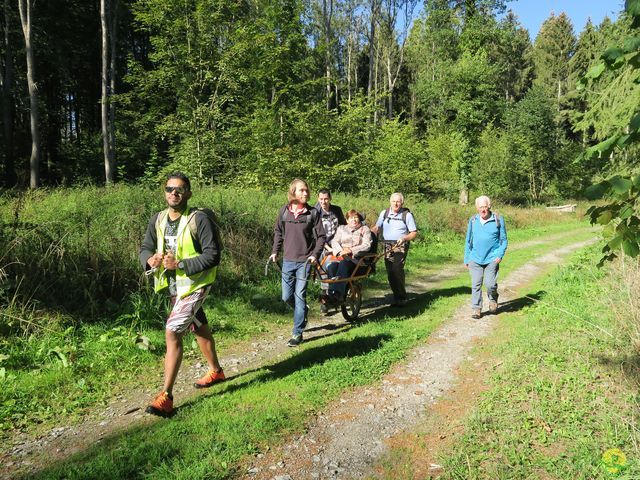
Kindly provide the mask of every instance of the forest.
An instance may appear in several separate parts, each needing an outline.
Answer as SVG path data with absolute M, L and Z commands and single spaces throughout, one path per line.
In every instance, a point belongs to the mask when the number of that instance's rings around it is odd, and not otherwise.
M 640 266 L 640 177 L 637 158 L 640 142 L 640 0 L 627 0 L 616 17 L 577 30 L 565 12 L 553 12 L 533 39 L 505 0 L 4 0 L 0 15 L 0 245 L 0 478 L 220 478 L 503 478 L 640 478 L 638 391 L 640 383 Z M 410 299 L 402 309 L 392 305 L 383 263 L 364 283 L 360 318 L 343 322 L 337 312 L 321 312 L 318 281 L 309 281 L 309 324 L 303 345 L 288 347 L 292 313 L 281 299 L 281 274 L 268 268 L 276 213 L 286 200 L 286 186 L 296 176 L 309 181 L 313 203 L 319 188 L 331 188 L 335 204 L 361 212 L 369 223 L 389 205 L 389 193 L 402 190 L 420 231 L 406 263 Z M 193 182 L 193 205 L 215 210 L 224 248 L 217 278 L 204 306 L 228 380 L 201 393 L 191 382 L 207 369 L 193 335 L 184 343 L 184 363 L 176 388 L 176 417 L 153 421 L 143 410 L 162 376 L 168 299 L 155 293 L 137 258 L 150 216 L 167 205 L 159 187 L 174 169 L 187 173 Z M 463 265 L 464 238 L 476 195 L 489 194 L 508 231 L 509 249 L 501 265 L 499 313 L 470 318 L 470 277 Z M 575 212 L 559 213 L 548 206 L 571 202 Z M 461 347 L 449 356 L 433 348 Z
M 285 185 L 292 177 L 303 176 L 314 186 L 354 193 L 386 194 L 396 190 L 465 203 L 471 192 L 489 192 L 501 201 L 518 204 L 539 204 L 565 198 L 579 198 L 587 186 L 615 174 L 633 174 L 635 147 L 588 156 L 583 153 L 626 128 L 640 101 L 635 65 L 627 64 L 593 74 L 588 82 L 578 82 L 602 62 L 601 53 L 633 36 L 632 17 L 623 11 L 615 21 L 606 18 L 597 26 L 590 22 L 578 33 L 565 13 L 550 14 L 534 41 L 504 0 L 242 0 L 49 0 L 4 1 L 0 58 L 2 90 L 1 158 L 3 187 L 61 186 L 131 182 L 153 185 L 168 171 L 182 169 L 201 185 L 232 185 L 270 190 Z

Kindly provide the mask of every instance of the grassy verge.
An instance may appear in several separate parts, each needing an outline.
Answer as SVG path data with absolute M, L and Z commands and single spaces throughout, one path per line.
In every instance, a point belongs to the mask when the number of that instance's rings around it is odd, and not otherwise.
M 449 454 L 439 459 L 445 471 L 441 478 L 473 479 L 570 478 L 580 479 L 605 478 L 640 478 L 637 413 L 638 407 L 637 380 L 624 375 L 624 364 L 638 363 L 637 356 L 621 336 L 608 299 L 606 273 L 593 267 L 597 260 L 597 248 L 588 253 L 577 256 L 570 266 L 560 268 L 549 278 L 532 289 L 546 291 L 541 300 L 526 310 L 501 316 L 497 337 L 508 339 L 495 347 L 494 355 L 502 361 L 490 381 L 490 388 L 466 422 L 462 439 L 448 448 Z M 626 454 L 625 466 L 618 468 L 610 459 L 616 448 Z
M 436 290 L 420 294 L 400 316 L 392 316 L 390 311 L 383 309 L 375 312 L 363 323 L 341 333 L 306 343 L 288 359 L 242 375 L 229 382 L 213 388 L 209 394 L 182 404 L 174 419 L 136 427 L 91 448 L 69 461 L 40 473 L 41 478 L 225 478 L 235 473 L 235 467 L 246 456 L 261 450 L 293 432 L 301 430 L 309 414 L 322 408 L 346 388 L 374 383 L 396 362 L 404 358 L 408 350 L 426 338 L 434 329 L 469 297 L 468 277 L 464 273 Z M 564 237 L 548 244 L 516 251 L 505 264 L 505 273 L 525 263 L 538 254 L 558 246 L 576 241 L 576 237 Z M 430 256 L 426 250 L 414 249 L 411 262 L 416 270 Z

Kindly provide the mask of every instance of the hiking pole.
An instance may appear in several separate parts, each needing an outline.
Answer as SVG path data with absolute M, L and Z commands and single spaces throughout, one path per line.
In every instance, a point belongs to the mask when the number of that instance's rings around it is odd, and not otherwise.
M 282 273 L 282 270 L 279 265 L 275 260 L 272 262 L 269 257 L 265 265 L 264 272 L 265 277 L 266 276 L 268 276 L 268 272 L 270 263 L 273 263 L 276 268 Z

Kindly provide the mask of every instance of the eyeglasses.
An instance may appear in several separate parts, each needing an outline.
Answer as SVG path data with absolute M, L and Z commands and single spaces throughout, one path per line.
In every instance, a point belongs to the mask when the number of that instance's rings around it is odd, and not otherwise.
M 186 193 L 186 189 L 183 187 L 166 186 L 164 190 L 165 190 L 166 193 L 174 193 L 174 192 L 179 195 L 182 195 Z

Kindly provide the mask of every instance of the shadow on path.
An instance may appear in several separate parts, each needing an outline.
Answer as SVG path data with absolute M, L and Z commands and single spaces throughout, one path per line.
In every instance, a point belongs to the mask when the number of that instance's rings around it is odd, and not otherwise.
M 391 317 L 414 317 L 423 314 L 429 307 L 432 303 L 441 298 L 447 298 L 462 295 L 470 295 L 471 291 L 470 287 L 464 286 L 455 287 L 440 289 L 436 289 L 420 294 L 410 296 L 408 302 L 402 307 L 396 307 L 389 305 L 382 306 L 375 308 L 376 305 L 380 305 L 383 299 L 369 299 L 368 303 L 373 303 L 374 310 L 367 312 L 352 323 L 358 323 L 378 320 Z
M 523 309 L 532 305 L 542 298 L 546 291 L 542 290 L 537 291 L 539 292 L 529 294 L 525 296 L 507 301 L 499 304 L 498 313 L 510 313 L 519 311 Z
M 237 408 L 234 404 L 243 401 L 240 395 L 235 399 L 232 395 L 252 386 L 282 379 L 297 371 L 331 360 L 365 355 L 379 348 L 392 337 L 388 333 L 345 340 L 339 340 L 333 343 L 304 349 L 284 360 L 239 374 L 218 385 L 211 387 L 205 395 L 200 395 L 187 401 L 180 406 L 171 420 L 151 419 L 143 425 L 139 424 L 116 433 L 70 457 L 38 472 L 31 472 L 22 478 L 46 479 L 71 478 L 94 479 L 123 479 L 144 478 L 162 471 L 170 475 L 173 464 L 191 456 L 190 452 L 197 433 L 202 427 L 202 421 L 211 422 L 205 426 L 213 438 L 224 434 L 223 430 L 229 428 L 229 413 Z M 220 397 L 219 402 L 227 411 L 220 411 L 220 417 L 209 414 L 206 418 L 198 412 L 206 412 L 210 406 L 204 406 L 205 400 L 213 396 Z M 215 445 L 215 449 L 225 451 L 239 446 L 228 447 L 221 436 L 220 443 Z M 247 428 L 245 416 L 239 415 L 237 428 Z M 217 418 L 226 419 L 227 425 L 221 426 L 216 422 Z M 259 403 L 259 397 L 254 399 Z

